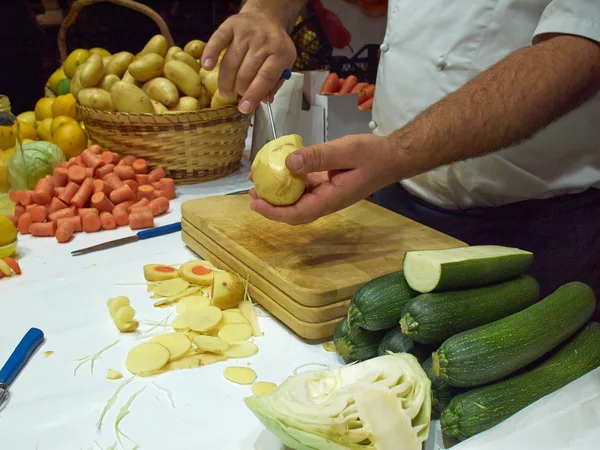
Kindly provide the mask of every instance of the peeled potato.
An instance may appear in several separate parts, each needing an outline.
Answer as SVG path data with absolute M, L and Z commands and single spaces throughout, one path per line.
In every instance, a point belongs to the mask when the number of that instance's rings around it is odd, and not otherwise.
M 190 283 L 202 286 L 210 286 L 212 282 L 214 271 L 213 272 L 214 267 L 210 262 L 203 260 L 193 260 L 185 263 L 178 268 L 179 276 Z
M 120 372 L 112 369 L 108 369 L 106 376 L 106 379 L 113 380 L 115 380 L 123 378 L 123 374 Z
M 233 343 L 237 342 L 244 341 L 252 336 L 252 327 L 248 324 L 235 323 L 237 324 L 226 324 L 219 330 L 218 335 L 221 339 L 229 343 Z
M 191 346 L 191 342 L 189 338 L 186 334 L 177 332 L 163 334 L 155 337 L 150 341 L 163 345 L 169 352 L 170 356 L 169 360 L 172 361 L 180 358 L 190 350 Z
M 242 341 L 240 342 L 230 343 L 230 348 L 222 353 L 223 355 L 229 358 L 242 358 L 252 356 L 258 352 L 258 346 L 252 342 L 246 341 Z
M 209 306 L 204 308 L 196 308 L 185 311 L 183 315 L 189 328 L 195 331 L 202 332 L 206 332 L 211 330 L 218 326 L 222 319 L 222 312 L 217 306 Z
M 224 371 L 224 377 L 230 381 L 238 384 L 247 385 L 251 384 L 255 381 L 257 376 L 255 372 L 251 369 L 247 367 L 227 367 Z
M 269 382 L 257 382 L 252 385 L 251 390 L 254 395 L 259 397 L 267 395 L 271 393 L 277 386 L 275 383 Z
M 144 275 L 145 279 L 152 282 L 169 280 L 170 279 L 178 278 L 179 276 L 178 270 L 173 267 L 165 265 L 157 264 L 148 264 L 143 266 Z
M 114 319 L 118 311 L 122 308 L 130 305 L 130 299 L 124 296 L 117 296 L 119 297 L 112 298 L 107 301 L 107 305 L 109 309 L 110 316 Z
M 231 324 L 250 324 L 248 320 L 238 311 L 234 310 L 224 310 L 223 313 L 223 321 L 224 325 Z
M 214 353 L 221 354 L 229 349 L 230 347 L 229 343 L 217 337 L 201 335 L 198 335 L 193 338 L 194 343 L 198 349 L 202 351 Z
M 245 291 L 245 288 L 238 276 L 228 272 L 214 272 L 211 290 L 211 298 L 212 304 L 222 309 L 232 308 L 238 305 L 243 299 Z
M 155 295 L 162 297 L 170 297 L 175 296 L 182 293 L 187 290 L 189 286 L 189 282 L 181 278 L 173 278 L 168 280 L 162 281 L 153 286 L 150 287 L 151 291 L 155 293 Z
M 126 359 L 126 367 L 132 374 L 140 376 L 148 376 L 164 367 L 168 362 L 170 355 L 168 349 L 158 343 L 150 342 L 145 342 L 133 347 L 129 352 Z

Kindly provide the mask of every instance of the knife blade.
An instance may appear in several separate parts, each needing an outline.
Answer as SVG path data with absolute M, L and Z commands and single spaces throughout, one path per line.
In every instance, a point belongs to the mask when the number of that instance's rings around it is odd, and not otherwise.
M 273 137 L 274 140 L 278 138 L 277 132 L 275 127 L 275 123 L 273 114 L 270 99 L 269 93 L 266 97 L 266 105 L 269 118 Z M 289 80 L 292 74 L 291 70 L 285 69 L 281 75 L 280 79 L 285 80 Z

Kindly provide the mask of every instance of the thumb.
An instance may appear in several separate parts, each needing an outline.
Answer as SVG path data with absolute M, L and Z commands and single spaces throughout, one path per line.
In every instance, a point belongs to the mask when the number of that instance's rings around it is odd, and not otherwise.
M 342 139 L 326 143 L 307 147 L 298 150 L 290 154 L 286 159 L 286 166 L 291 172 L 304 175 L 316 172 L 351 169 L 351 162 L 353 158 L 351 158 L 351 150 L 344 145 L 340 145 Z

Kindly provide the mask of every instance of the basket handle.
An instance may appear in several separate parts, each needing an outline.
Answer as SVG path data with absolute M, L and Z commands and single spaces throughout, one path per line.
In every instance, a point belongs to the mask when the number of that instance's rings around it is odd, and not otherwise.
M 67 16 L 62 24 L 58 34 L 58 44 L 61 60 L 63 63 L 67 57 L 66 39 L 66 35 L 69 28 L 74 22 L 80 10 L 84 7 L 98 3 L 108 2 L 128 8 L 142 13 L 151 18 L 158 26 L 162 35 L 166 38 L 169 47 L 173 46 L 174 42 L 167 25 L 163 18 L 155 11 L 149 7 L 132 0 L 78 0 L 73 3 Z

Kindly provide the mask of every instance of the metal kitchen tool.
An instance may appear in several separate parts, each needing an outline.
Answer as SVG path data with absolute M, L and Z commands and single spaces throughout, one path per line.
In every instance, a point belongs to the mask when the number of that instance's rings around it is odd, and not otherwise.
M 6 401 L 9 395 L 9 388 L 15 379 L 21 371 L 32 355 L 42 343 L 44 340 L 44 335 L 42 331 L 36 328 L 31 328 L 22 339 L 0 371 L 0 406 Z
M 181 231 L 181 222 L 177 222 L 171 224 L 149 229 L 143 230 L 132 236 L 127 237 L 99 244 L 89 247 L 70 252 L 73 256 L 77 256 L 97 251 L 108 249 L 142 240 L 160 236 L 176 232 Z
M 270 95 L 267 95 L 266 100 L 266 104 L 269 118 L 272 131 L 273 139 L 277 139 L 278 137 L 277 132 L 275 126 L 274 118 L 270 101 L 269 96 Z M 285 69 L 281 77 L 281 79 L 288 80 L 290 79 L 292 74 L 291 70 L 287 69 Z

